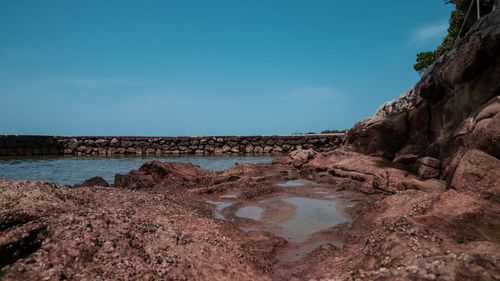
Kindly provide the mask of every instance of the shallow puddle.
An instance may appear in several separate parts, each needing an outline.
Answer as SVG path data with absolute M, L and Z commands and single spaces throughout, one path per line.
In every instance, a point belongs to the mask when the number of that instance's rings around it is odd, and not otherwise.
M 334 227 L 339 226 L 349 221 L 349 219 L 343 210 L 353 202 L 347 202 L 337 197 L 335 192 L 325 186 L 306 180 L 299 180 L 285 181 L 275 185 L 283 187 L 297 187 L 271 197 L 252 202 L 239 200 L 233 192 L 220 197 L 222 202 L 208 201 L 217 206 L 216 218 L 223 219 L 222 210 L 236 203 L 238 208 L 231 207 L 226 212 L 232 211 L 235 217 L 253 220 L 253 222 L 241 220 L 235 221 L 240 229 L 244 231 L 264 231 L 286 239 L 289 243 L 277 252 L 277 259 L 282 262 L 292 262 L 302 259 L 319 246 L 330 243 L 336 247 L 342 247 L 343 243 L 339 232 Z
M 232 202 L 223 202 L 207 200 L 206 202 L 208 203 L 216 206 L 215 218 L 220 220 L 224 219 L 224 215 L 222 213 L 223 209 L 232 205 L 234 203 Z
M 346 204 L 326 190 L 320 190 L 322 194 L 329 194 L 327 195 L 318 197 L 317 193 L 319 189 L 310 189 L 312 198 L 300 195 L 288 195 L 262 200 L 257 203 L 259 207 L 253 205 L 249 205 L 242 207 L 236 212 L 236 216 L 248 218 L 255 220 L 259 223 L 250 227 L 246 226 L 240 228 L 245 231 L 254 231 L 259 230 L 268 232 L 286 239 L 290 244 L 279 252 L 277 258 L 283 262 L 292 262 L 303 258 L 312 251 L 318 247 L 325 244 L 331 244 L 337 247 L 342 247 L 343 242 L 339 236 L 323 232 L 348 221 L 348 218 L 342 211 Z
M 261 217 L 263 211 L 265 211 L 261 208 L 256 206 L 246 206 L 239 209 L 238 210 L 235 215 L 242 218 L 246 218 L 254 220 L 259 220 Z
M 279 225 L 279 229 L 276 234 L 292 242 L 301 242 L 307 239 L 312 234 L 319 231 L 338 225 L 347 221 L 347 219 L 337 208 L 335 200 L 324 200 L 301 197 L 292 197 L 284 199 L 284 201 L 296 207 L 293 216 L 289 219 L 284 221 Z

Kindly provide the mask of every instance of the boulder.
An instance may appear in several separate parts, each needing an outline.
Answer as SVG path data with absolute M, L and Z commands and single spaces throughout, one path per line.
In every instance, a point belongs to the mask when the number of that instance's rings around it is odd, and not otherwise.
M 500 157 L 500 96 L 497 96 L 489 101 L 477 114 L 474 120 L 474 125 L 470 137 L 469 145 L 486 152 L 491 155 L 499 159 Z
M 401 149 L 408 139 L 408 131 L 407 122 L 408 114 L 405 112 L 383 118 L 377 117 L 363 121 L 358 123 L 348 132 L 346 142 L 347 142 L 346 146 L 352 150 L 366 154 L 376 156 L 380 156 L 385 158 L 392 159 L 396 153 Z
M 78 148 L 78 144 L 79 144 L 78 140 L 74 138 L 73 138 L 68 142 L 67 147 L 69 149 L 74 150 Z
M 263 153 L 264 150 L 263 149 L 261 146 L 256 146 L 254 149 L 254 153 Z
M 273 163 L 278 164 L 284 164 L 291 165 L 297 168 L 299 168 L 313 159 L 318 155 L 318 153 L 312 149 L 304 150 L 300 149 L 302 150 L 297 150 L 290 152 L 288 156 L 283 157 L 279 157 L 273 160 Z
M 253 153 L 254 149 L 255 148 L 251 145 L 247 145 L 245 148 L 245 152 L 248 153 Z
M 274 146 L 272 151 L 275 152 L 282 152 L 283 150 L 284 149 L 280 146 L 276 145 Z
M 500 202 L 500 186 L 499 182 L 500 176 L 500 160 L 488 154 L 478 150 L 473 149 L 466 152 L 460 161 L 454 174 L 451 183 L 452 187 L 460 191 L 469 191 L 482 194 L 484 196 Z
M 97 176 L 86 180 L 83 182 L 79 184 L 77 184 L 73 186 L 74 188 L 87 187 L 99 186 L 104 187 L 108 187 L 110 186 L 108 182 L 103 178 L 99 176 Z
M 198 166 L 190 163 L 168 162 L 151 161 L 144 164 L 137 170 L 131 170 L 128 174 L 124 175 L 117 174 L 115 177 L 115 187 L 134 189 L 161 187 L 171 188 L 180 187 L 191 187 L 203 183 L 208 183 L 215 174 Z
M 119 145 L 119 140 L 116 138 L 112 138 L 110 142 L 110 146 L 113 147 L 118 147 Z
M 132 142 L 127 140 L 123 140 L 121 143 L 121 147 L 125 148 L 129 148 L 129 147 L 133 146 Z
M 265 154 L 266 153 L 270 153 L 272 151 L 273 147 L 269 146 L 265 146 L 263 150 Z

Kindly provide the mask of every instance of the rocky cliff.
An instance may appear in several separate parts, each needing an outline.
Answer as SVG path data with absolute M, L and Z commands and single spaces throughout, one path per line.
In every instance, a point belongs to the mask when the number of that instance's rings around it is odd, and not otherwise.
M 419 167 L 418 158 L 433 158 L 432 163 L 437 169 L 437 176 L 450 181 L 459 162 L 468 150 L 477 149 L 497 158 L 500 157 L 500 80 L 500 10 L 498 9 L 480 20 L 459 43 L 455 49 L 439 58 L 431 67 L 413 89 L 396 101 L 386 105 L 373 117 L 356 124 L 347 137 L 347 148 L 366 154 L 381 156 L 387 159 L 406 164 L 414 164 L 417 171 Z

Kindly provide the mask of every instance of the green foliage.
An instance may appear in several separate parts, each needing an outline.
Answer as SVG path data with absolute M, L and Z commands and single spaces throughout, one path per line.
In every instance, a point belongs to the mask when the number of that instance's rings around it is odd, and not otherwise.
M 417 55 L 417 62 L 418 63 L 414 64 L 414 69 L 419 72 L 423 71 L 435 61 L 435 52 L 431 51 L 427 51 L 429 52 L 422 52 L 418 54 Z
M 414 69 L 420 73 L 424 71 L 428 67 L 440 56 L 453 48 L 454 43 L 458 37 L 462 37 L 472 26 L 477 19 L 477 6 L 473 6 L 471 11 L 460 34 L 459 33 L 467 12 L 472 2 L 477 0 L 444 0 L 445 4 L 455 4 L 455 9 L 451 14 L 449 22 L 448 34 L 443 40 L 443 42 L 439 45 L 435 51 L 422 52 L 417 55 L 416 64 L 414 64 Z M 494 4 L 494 0 L 480 0 L 480 10 L 482 16 L 492 11 Z

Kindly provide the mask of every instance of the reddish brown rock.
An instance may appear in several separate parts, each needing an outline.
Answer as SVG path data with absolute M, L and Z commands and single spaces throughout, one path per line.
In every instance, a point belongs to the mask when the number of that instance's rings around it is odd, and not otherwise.
M 469 149 L 479 149 L 499 158 L 500 144 L 500 113 L 499 97 L 500 91 L 500 32 L 500 10 L 497 9 L 477 23 L 458 45 L 455 51 L 443 55 L 426 73 L 422 79 L 414 88 L 411 97 L 403 96 L 405 100 L 400 109 L 397 102 L 389 109 L 384 107 L 384 113 L 359 123 L 347 134 L 347 148 L 366 154 L 381 156 L 388 159 L 405 154 L 414 154 L 418 157 L 428 156 L 443 160 L 439 173 L 422 166 L 421 173 L 424 178 L 440 175 L 449 178 L 456 166 L 457 161 L 453 161 L 456 155 L 460 155 Z
M 416 164 L 415 162 L 414 167 L 415 172 L 419 177 L 423 179 L 427 179 L 438 178 L 440 174 L 440 160 L 432 157 L 424 157 L 416 160 Z
M 301 167 L 302 166 L 311 160 L 315 158 L 318 154 L 317 152 L 312 149 L 302 150 L 304 149 L 298 149 L 288 154 L 287 156 L 275 158 L 272 163 L 279 164 L 286 164 L 291 165 L 297 168 Z
M 462 158 L 456 170 L 451 183 L 452 187 L 458 190 L 465 191 L 469 191 L 482 194 L 482 195 L 495 200 L 500 201 L 500 161 L 496 158 L 478 150 L 469 150 Z
M 77 188 L 80 187 L 90 187 L 95 186 L 108 187 L 110 186 L 108 182 L 106 180 L 99 176 L 97 176 L 86 180 L 83 182 L 79 184 L 74 185 L 73 187 Z
M 324 181 L 337 184 L 341 186 L 347 186 L 365 193 L 381 193 L 379 192 L 394 193 L 408 189 L 431 190 L 444 190 L 444 183 L 440 181 L 421 181 L 416 175 L 412 174 L 407 166 L 394 163 L 380 157 L 376 157 L 339 149 L 325 156 L 317 156 L 302 167 L 301 172 L 305 175 L 314 175 L 315 179 L 319 181 Z
M 72 189 L 36 181 L 0 181 L 0 272 L 2 280 L 209 280 L 270 280 L 264 271 L 258 268 L 241 246 L 245 237 L 238 238 L 234 230 L 226 230 L 212 218 L 198 213 L 183 202 L 177 202 L 160 193 L 123 189 L 93 187 Z M 261 239 L 264 244 L 267 239 Z
M 191 187 L 201 183 L 208 183 L 213 177 L 213 172 L 208 171 L 190 163 L 170 162 L 165 163 L 156 161 L 152 161 L 142 165 L 138 170 L 133 170 L 125 175 L 116 174 L 114 186 L 131 189 L 148 188 L 166 186 Z
M 392 159 L 394 156 L 408 140 L 408 135 L 409 133 L 407 125 L 408 113 L 400 113 L 383 118 L 379 117 L 375 117 L 356 124 L 353 129 L 348 132 L 346 139 L 346 147 L 365 154 L 377 156 L 381 156 L 385 158 Z

